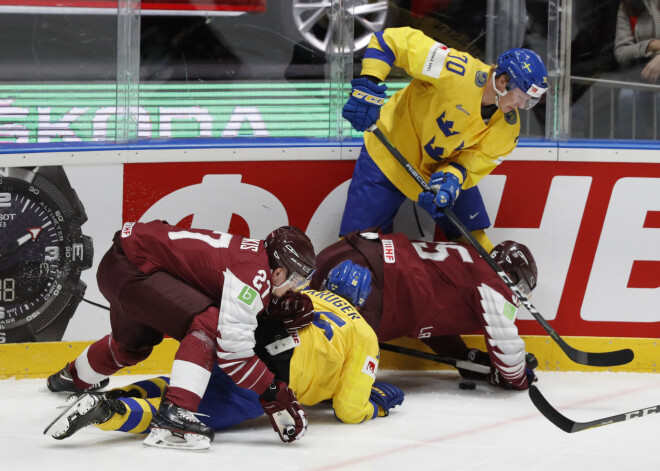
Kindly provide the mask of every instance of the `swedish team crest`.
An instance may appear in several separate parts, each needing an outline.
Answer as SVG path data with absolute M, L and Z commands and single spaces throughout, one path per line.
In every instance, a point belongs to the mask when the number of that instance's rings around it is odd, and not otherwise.
M 505 121 L 510 124 L 514 125 L 517 121 L 518 116 L 516 110 L 512 110 L 504 115 Z
M 487 81 L 488 74 L 486 72 L 482 71 L 477 71 L 475 75 L 475 84 L 480 88 L 484 87 Z

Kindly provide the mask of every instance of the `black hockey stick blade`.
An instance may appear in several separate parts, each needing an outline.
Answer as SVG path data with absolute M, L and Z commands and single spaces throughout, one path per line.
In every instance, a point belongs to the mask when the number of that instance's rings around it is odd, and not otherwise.
M 567 344 L 553 329 L 549 334 L 561 348 L 568 357 L 573 361 L 580 364 L 599 367 L 610 367 L 622 365 L 631 362 L 634 358 L 634 352 L 630 349 L 624 349 L 606 352 L 589 352 L 578 350 Z
M 441 208 L 442 212 L 477 251 L 484 260 L 498 275 L 517 297 L 530 313 L 571 360 L 577 363 L 591 366 L 604 367 L 619 366 L 630 362 L 634 357 L 632 350 L 627 349 L 611 352 L 596 353 L 580 351 L 567 344 L 520 291 L 508 276 L 490 256 L 453 212 L 448 208 Z M 390 152 L 395 159 L 402 165 L 424 191 L 432 191 L 429 185 L 398 150 L 374 123 L 369 129 Z
M 542 394 L 536 386 L 531 385 L 529 389 L 529 395 L 532 402 L 542 415 L 556 426 L 565 432 L 572 433 L 586 430 L 628 420 L 647 416 L 651 414 L 660 414 L 660 405 L 650 407 L 608 417 L 587 422 L 577 422 L 568 418 L 555 409 Z
M 510 279 L 508 276 L 490 256 L 458 218 L 450 209 L 446 208 L 444 210 L 445 215 L 471 244 L 476 249 L 479 254 L 498 275 L 501 279 L 511 290 L 534 318 L 541 326 L 560 347 L 571 360 L 577 363 L 591 366 L 602 367 L 609 367 L 622 365 L 630 362 L 634 357 L 633 351 L 629 349 L 607 352 L 597 353 L 578 350 L 566 343 L 527 298 Z

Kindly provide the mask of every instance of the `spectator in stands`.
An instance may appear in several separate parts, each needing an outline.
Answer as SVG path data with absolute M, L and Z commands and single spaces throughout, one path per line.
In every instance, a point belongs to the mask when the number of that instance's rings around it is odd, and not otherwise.
M 660 123 L 660 0 L 622 0 L 618 10 L 614 54 L 621 67 L 626 67 L 625 78 L 632 82 L 657 85 L 657 91 L 626 89 L 621 90 L 619 98 L 619 137 L 628 138 L 657 139 L 659 134 L 657 129 Z

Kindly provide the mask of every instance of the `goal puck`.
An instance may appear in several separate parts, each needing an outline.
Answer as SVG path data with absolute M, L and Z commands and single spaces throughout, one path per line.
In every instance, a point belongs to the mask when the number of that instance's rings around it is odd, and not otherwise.
M 476 384 L 474 382 L 470 381 L 463 381 L 459 383 L 459 388 L 462 390 L 473 390 L 476 388 Z

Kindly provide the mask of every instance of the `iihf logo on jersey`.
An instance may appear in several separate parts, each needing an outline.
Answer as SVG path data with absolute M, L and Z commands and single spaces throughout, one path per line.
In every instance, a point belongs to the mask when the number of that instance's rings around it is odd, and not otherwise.
M 121 234 L 122 239 L 130 236 L 132 232 L 132 228 L 135 224 L 135 222 L 127 222 L 123 225 L 122 229 Z
M 386 239 L 382 239 L 383 253 L 383 258 L 386 263 L 395 263 L 395 253 L 393 241 Z

